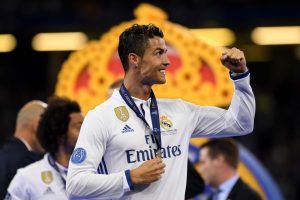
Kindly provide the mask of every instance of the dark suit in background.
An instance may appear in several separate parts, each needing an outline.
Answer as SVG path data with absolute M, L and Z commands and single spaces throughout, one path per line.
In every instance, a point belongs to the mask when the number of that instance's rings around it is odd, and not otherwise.
M 241 178 L 239 178 L 231 190 L 226 199 L 227 200 L 262 200 L 262 198 L 258 195 L 259 194 L 255 191 L 244 182 L 243 182 Z M 212 196 L 211 195 L 208 199 L 208 200 L 212 200 Z
M 239 178 L 235 185 L 233 187 L 227 198 L 229 200 L 259 200 L 263 199 L 258 195 L 258 193 L 251 188 L 244 182 Z
M 205 187 L 204 181 L 200 175 L 199 174 L 194 167 L 193 163 L 189 160 L 188 161 L 188 165 L 187 178 L 187 182 L 185 195 L 185 199 L 188 199 L 200 194 L 201 193 L 204 191 L 204 187 Z
M 0 199 L 4 199 L 5 196 L 10 182 L 16 173 L 17 169 L 24 167 L 42 158 L 42 154 L 39 154 L 29 151 L 25 145 L 22 141 L 16 138 L 12 138 L 7 144 L 6 143 L 0 151 Z

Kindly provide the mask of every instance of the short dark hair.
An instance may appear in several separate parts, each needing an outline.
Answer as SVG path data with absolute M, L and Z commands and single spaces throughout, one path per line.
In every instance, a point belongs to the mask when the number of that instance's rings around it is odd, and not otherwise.
M 128 64 L 128 56 L 130 53 L 134 53 L 141 57 L 143 57 L 145 49 L 148 47 L 149 38 L 154 38 L 152 37 L 157 36 L 163 38 L 164 36 L 162 30 L 153 24 L 143 25 L 135 24 L 123 31 L 119 37 L 118 53 L 122 63 L 125 73 L 127 72 L 129 67 Z
M 223 155 L 227 163 L 231 166 L 235 168 L 237 168 L 239 160 L 239 149 L 237 144 L 234 139 L 228 138 L 223 138 L 219 139 L 214 139 L 210 140 L 202 145 L 201 144 L 201 148 L 207 148 L 209 157 L 213 159 L 220 155 Z
M 62 140 L 66 142 L 67 136 L 68 128 L 70 120 L 70 114 L 80 112 L 82 112 L 78 103 L 67 98 L 63 97 L 52 96 L 48 100 L 48 106 L 44 112 L 41 116 L 39 123 L 37 132 L 38 138 L 43 148 L 53 156 L 57 153 L 60 144 Z

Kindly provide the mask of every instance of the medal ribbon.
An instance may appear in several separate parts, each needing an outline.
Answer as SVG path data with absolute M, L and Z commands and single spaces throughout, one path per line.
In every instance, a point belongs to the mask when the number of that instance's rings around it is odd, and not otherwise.
M 150 98 L 151 98 L 150 108 L 150 112 L 152 124 L 153 128 L 152 133 L 155 139 L 156 145 L 157 143 L 158 152 L 160 155 L 161 145 L 161 134 L 160 125 L 158 108 L 156 99 L 153 91 L 151 90 Z M 136 116 L 140 118 L 146 125 L 146 126 L 150 128 L 150 127 L 146 120 L 144 116 L 140 111 L 123 83 L 119 91 L 123 99 L 130 108 L 135 112 Z

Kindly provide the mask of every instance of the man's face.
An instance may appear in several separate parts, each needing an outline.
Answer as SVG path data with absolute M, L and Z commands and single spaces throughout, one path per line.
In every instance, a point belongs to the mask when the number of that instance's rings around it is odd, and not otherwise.
M 164 84 L 166 81 L 166 70 L 167 66 L 171 63 L 167 57 L 167 50 L 166 45 L 164 39 L 163 39 L 159 37 L 149 38 L 148 46 L 145 50 L 144 54 L 140 61 L 139 66 L 142 83 L 149 85 L 158 84 Z
M 67 139 L 67 150 L 70 151 L 71 154 L 76 144 L 79 134 L 80 130 L 83 120 L 84 119 L 82 114 L 79 112 L 75 112 L 77 113 L 71 113 L 70 116 L 70 120 L 68 128 Z
M 218 163 L 217 159 L 213 159 L 209 157 L 208 150 L 209 152 L 208 148 L 202 148 L 200 152 L 200 162 L 199 160 L 200 166 L 200 171 L 201 175 L 206 183 L 214 187 L 216 184 L 217 173 L 219 169 L 218 168 Z

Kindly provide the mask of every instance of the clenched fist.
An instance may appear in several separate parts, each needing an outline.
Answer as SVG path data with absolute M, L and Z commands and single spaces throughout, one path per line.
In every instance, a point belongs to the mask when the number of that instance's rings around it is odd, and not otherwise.
M 228 68 L 231 72 L 238 73 L 243 73 L 247 71 L 248 69 L 246 65 L 246 60 L 243 51 L 240 50 L 236 48 L 231 48 L 233 49 L 226 49 L 222 54 L 221 59 L 220 59 L 223 65 Z
M 160 179 L 162 174 L 165 172 L 164 167 L 165 169 L 165 165 L 160 157 L 157 157 L 154 159 L 146 161 L 138 167 L 134 169 L 130 170 L 130 174 L 133 184 L 148 184 L 156 181 Z

